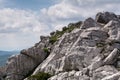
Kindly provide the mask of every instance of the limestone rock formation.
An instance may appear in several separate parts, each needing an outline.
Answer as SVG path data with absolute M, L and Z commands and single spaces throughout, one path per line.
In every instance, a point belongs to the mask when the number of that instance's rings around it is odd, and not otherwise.
M 45 50 L 43 50 L 45 46 L 49 46 L 48 41 L 49 43 L 48 39 L 50 38 L 41 38 L 41 41 L 39 43 L 32 47 L 28 49 L 23 50 L 19 53 L 21 54 L 11 56 L 8 60 L 7 63 L 7 67 L 6 71 L 7 75 L 6 73 L 7 76 L 6 79 L 11 80 L 22 80 L 30 74 L 48 55 L 49 54 L 43 51 Z M 42 40 L 43 39 L 45 40 Z
M 101 12 L 96 15 L 96 19 L 89 18 L 82 22 L 70 24 L 61 31 L 53 32 L 52 31 L 51 36 L 46 37 L 42 36 L 40 37 L 41 41 L 31 48 L 23 50 L 21 52 L 19 55 L 13 56 L 8 59 L 6 70 L 6 79 L 11 80 L 29 80 L 28 76 L 37 74 L 40 72 L 48 73 L 52 75 L 48 80 L 120 80 L 120 20 L 119 16 L 113 13 L 109 12 L 105 12 L 101 13 Z M 35 80 L 37 79 L 33 79 L 31 80 Z
M 4 79 L 6 76 L 6 66 L 2 66 L 4 67 L 0 67 L 0 80 L 4 80 Z
M 111 12 L 106 12 L 102 13 L 101 12 L 97 13 L 96 17 L 96 21 L 100 23 L 106 24 L 107 23 L 111 20 L 117 20 L 118 18 L 118 16 Z

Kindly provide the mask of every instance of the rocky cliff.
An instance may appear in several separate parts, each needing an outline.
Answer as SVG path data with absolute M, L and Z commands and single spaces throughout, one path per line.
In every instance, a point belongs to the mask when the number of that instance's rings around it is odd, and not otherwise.
M 47 80 L 45 79 L 38 79 L 34 77 L 34 78 L 30 79 L 30 75 L 34 76 L 41 72 L 50 74 L 52 76 L 49 76 L 48 80 L 120 80 L 120 16 L 110 12 L 105 12 L 101 13 L 101 12 L 96 15 L 95 19 L 89 18 L 84 21 L 80 21 L 76 23 L 72 23 L 70 24 L 66 27 L 64 27 L 62 31 L 58 31 L 50 33 L 52 35 L 50 36 L 45 36 L 47 37 L 41 36 L 40 38 L 41 42 L 37 43 L 32 47 L 31 48 L 22 50 L 20 54 L 13 56 L 12 56 L 8 59 L 7 64 L 4 71 L 2 71 L 0 75 L 3 80 L 5 79 L 10 80 Z

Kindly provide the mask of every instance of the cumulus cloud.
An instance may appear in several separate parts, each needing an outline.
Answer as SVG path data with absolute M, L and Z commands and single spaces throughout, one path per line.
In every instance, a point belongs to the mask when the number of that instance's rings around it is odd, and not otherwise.
M 103 0 L 70 0 L 72 1 L 68 0 L 60 0 L 62 1 L 52 6 L 47 9 L 43 9 L 42 11 L 43 13 L 55 18 L 59 19 L 60 18 L 64 19 L 62 18 L 68 19 L 82 17 L 84 18 L 92 16 L 98 12 L 103 11 L 113 11 L 113 7 L 115 12 L 116 11 L 118 11 L 114 8 L 117 7 L 115 6 L 120 7 L 119 5 L 120 1 L 118 0 L 112 1 L 114 0 L 105 0 L 107 1 Z
M 22 10 L 14 9 L 6 8 L 1 10 L 0 11 L 0 28 L 1 26 L 0 30 L 5 32 L 5 33 L 10 31 L 11 32 L 20 32 L 18 31 L 23 32 L 25 31 L 30 32 L 28 31 L 32 32 L 34 32 L 45 31 L 43 30 L 47 27 L 43 24 L 45 23 L 40 22 L 38 19 L 39 15 L 38 17 L 34 12 Z
M 0 10 L 0 44 L 2 47 L 5 46 L 11 48 L 15 47 L 16 48 L 21 48 L 25 47 L 24 48 L 34 44 L 34 43 L 39 41 L 39 36 L 41 35 L 45 35 L 49 33 L 49 27 L 44 23 L 39 20 L 40 18 L 40 16 L 35 13 L 36 12 L 23 10 L 15 9 L 5 8 Z M 3 45 L 7 43 L 9 45 Z M 47 29 L 47 33 L 46 31 Z
M 80 0 L 56 0 L 54 4 L 54 5 L 49 6 L 48 8 L 44 8 L 39 11 L 25 10 L 16 9 L 8 8 L 4 8 L 0 10 L 0 45 L 3 45 L 5 47 L 9 46 L 9 50 L 11 48 L 17 47 L 18 48 L 24 48 L 34 44 L 34 43 L 39 41 L 39 36 L 48 34 L 50 31 L 60 29 L 64 26 L 71 22 L 75 22 L 81 20 L 83 20 L 88 17 L 94 17 L 94 16 L 97 12 L 106 11 L 114 12 L 118 14 L 120 14 L 120 8 L 119 10 L 120 5 L 120 1 L 118 0 Z M 9 45 L 4 45 L 6 43 Z M 2 0 L 0 0 L 0 4 Z
M 54 23 L 54 28 L 57 29 L 57 24 L 58 26 L 61 25 L 65 25 L 69 23 L 70 22 L 79 21 L 77 20 L 82 20 L 88 17 L 94 17 L 97 12 L 101 12 L 106 11 L 114 12 L 118 14 L 120 9 L 118 9 L 120 6 L 120 1 L 118 0 L 112 1 L 114 0 L 70 0 L 72 1 L 68 0 L 58 0 L 55 2 L 57 3 L 53 5 L 48 8 L 45 8 L 41 9 L 41 13 L 47 16 L 52 23 Z

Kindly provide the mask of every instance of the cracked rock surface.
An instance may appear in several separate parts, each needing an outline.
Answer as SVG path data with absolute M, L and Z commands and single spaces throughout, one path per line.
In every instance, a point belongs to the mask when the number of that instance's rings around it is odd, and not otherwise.
M 48 79 L 49 80 L 120 80 L 120 18 L 116 14 L 109 12 L 105 12 L 101 13 L 101 12 L 96 15 L 96 16 L 95 20 L 91 18 L 89 18 L 82 22 L 82 23 L 78 28 L 78 24 L 77 23 L 77 28 L 73 29 L 71 32 L 66 32 L 61 36 L 58 39 L 53 45 L 49 41 L 50 38 L 48 37 L 41 36 L 41 41 L 31 48 L 27 49 L 21 51 L 21 54 L 14 56 L 13 56 L 8 59 L 6 71 L 6 79 L 11 80 L 30 80 L 26 78 L 29 73 L 32 72 L 31 74 L 34 75 L 40 72 L 43 72 L 52 74 L 53 76 Z M 42 49 L 46 48 L 46 47 L 50 49 L 50 54 L 47 53 Z M 76 26 L 75 23 L 74 26 Z

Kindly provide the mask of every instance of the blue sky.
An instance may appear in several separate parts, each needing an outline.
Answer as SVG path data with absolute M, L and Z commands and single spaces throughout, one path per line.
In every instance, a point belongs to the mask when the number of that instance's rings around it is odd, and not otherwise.
M 10 1 L 4 3 L 7 3 L 6 7 L 14 8 L 23 9 L 28 9 L 37 10 L 42 9 L 42 8 L 51 6 L 53 4 L 52 0 L 11 0 L 13 1 L 9 0 Z
M 81 20 L 83 20 L 88 17 L 93 17 L 94 19 L 95 14 L 98 12 L 108 11 L 113 12 L 117 14 L 120 14 L 120 0 L 0 0 L 0 50 L 19 50 L 33 46 L 36 43 L 40 41 L 40 35 L 47 35 L 52 31 L 56 30 L 60 30 L 61 28 L 69 23 L 74 22 Z

